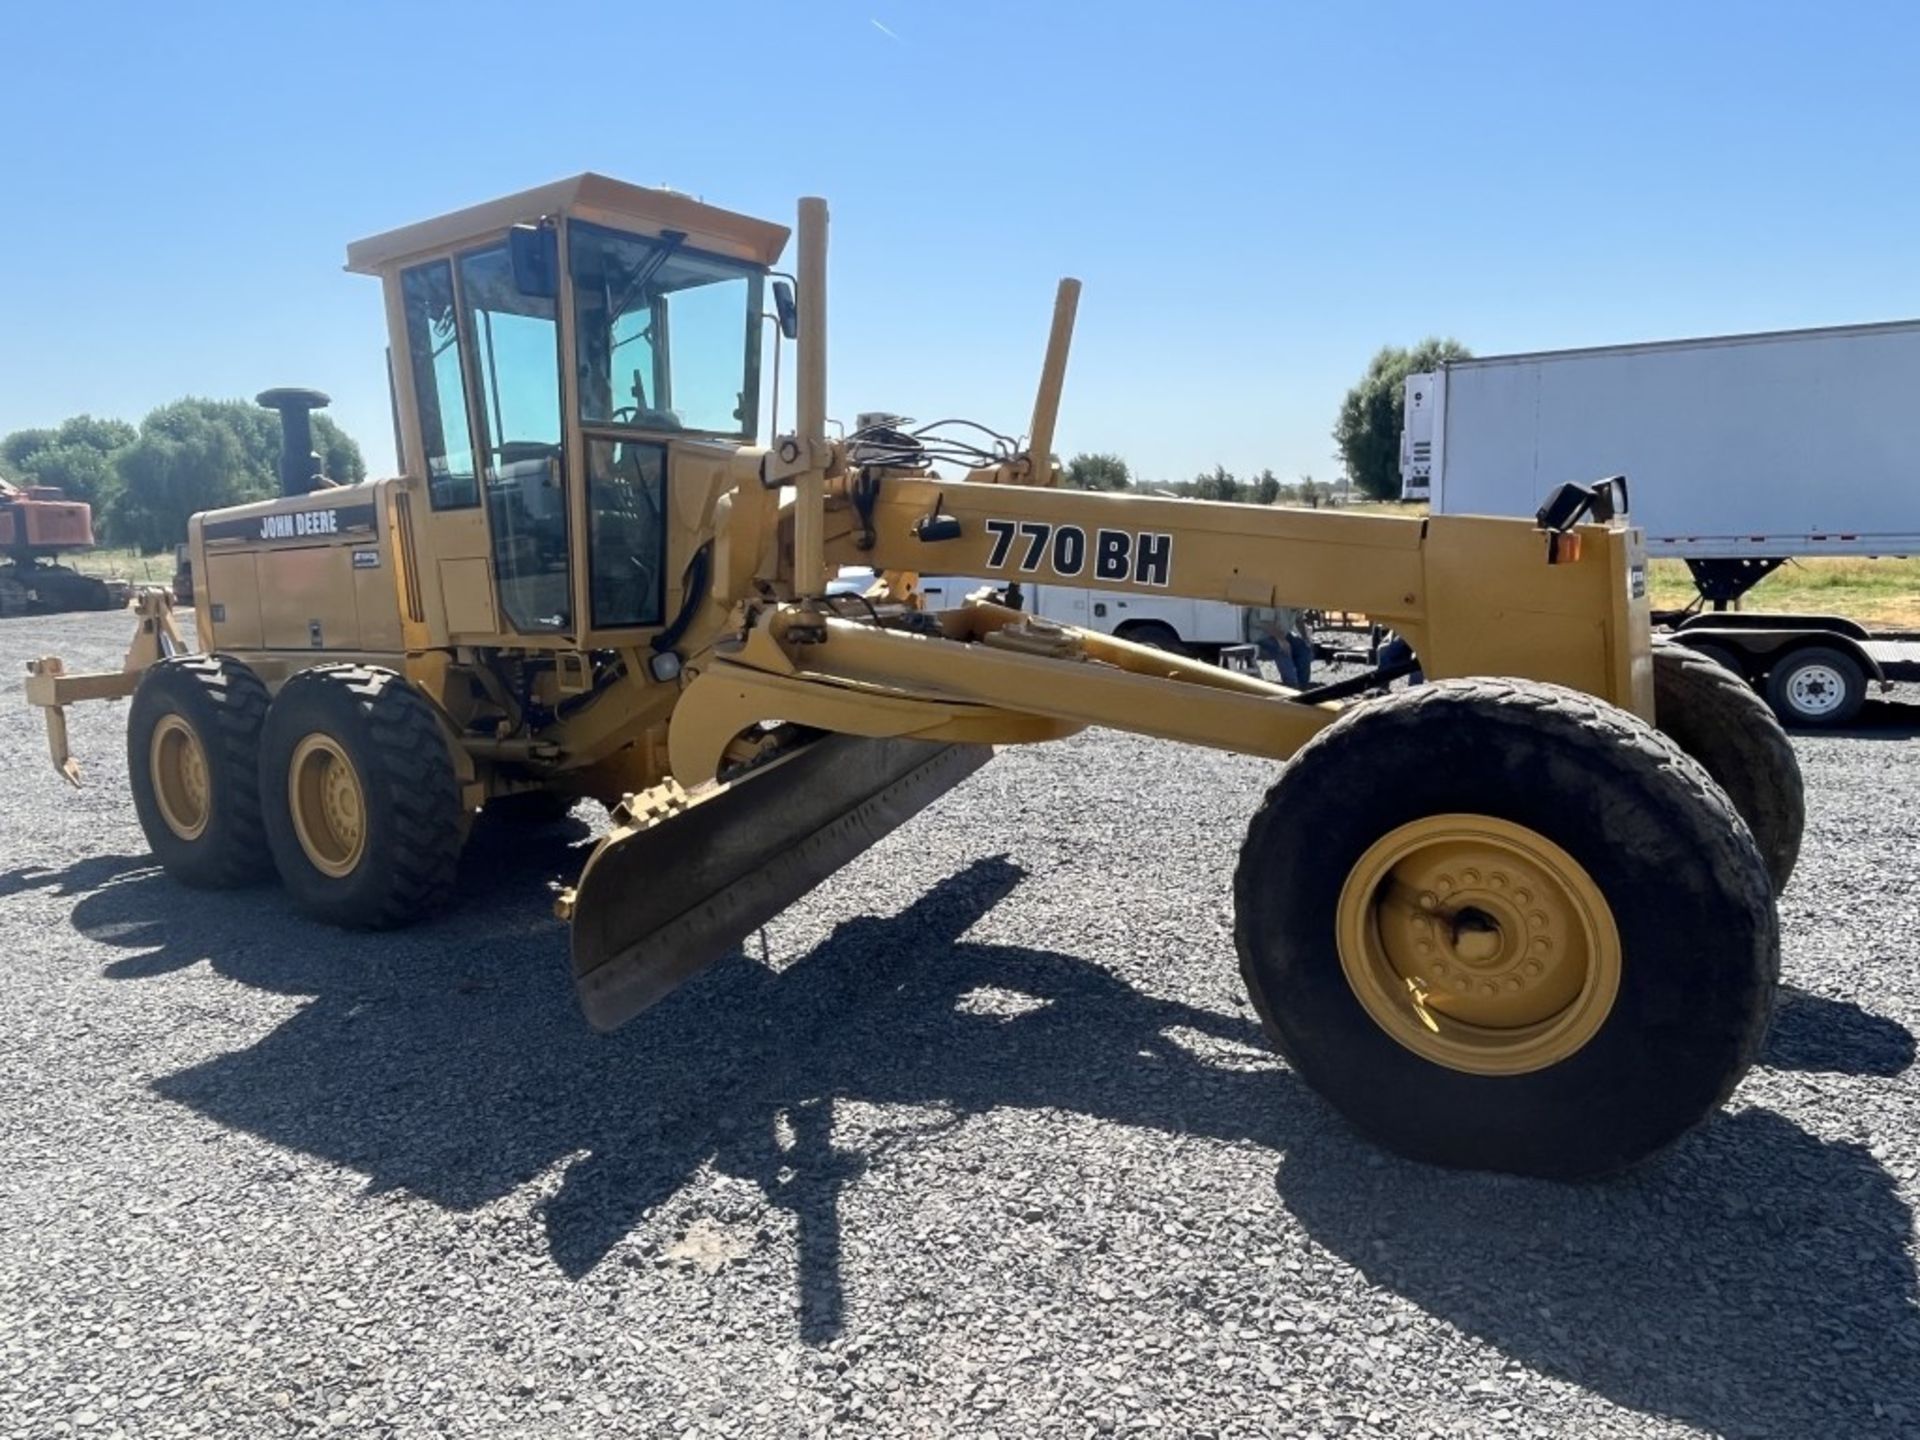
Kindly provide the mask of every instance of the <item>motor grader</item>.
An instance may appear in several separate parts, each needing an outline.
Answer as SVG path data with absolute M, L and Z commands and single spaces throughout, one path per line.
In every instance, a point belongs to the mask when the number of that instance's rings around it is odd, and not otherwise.
M 446 901 L 473 817 L 553 814 L 586 797 L 609 807 L 613 824 L 562 901 L 581 1008 L 601 1030 L 627 1022 L 1004 747 L 1101 726 L 1287 761 L 1250 825 L 1233 884 L 1239 964 L 1265 1028 L 1293 1068 L 1361 1128 L 1401 1153 L 1438 1162 L 1565 1177 L 1609 1172 L 1647 1157 L 1714 1111 L 1758 1053 L 1779 966 L 1774 893 L 1791 871 L 1802 819 L 1799 775 L 1778 724 L 1736 678 L 1650 640 L 1642 549 L 1620 484 L 1562 487 L 1533 521 L 1316 512 L 1063 489 L 1050 450 L 1079 286 L 1063 281 L 1025 440 L 958 422 L 829 430 L 826 402 L 826 204 L 800 201 L 796 277 L 775 274 L 789 230 L 668 192 L 585 175 L 351 244 L 347 266 L 383 284 L 402 475 L 341 488 L 316 476 L 307 429 L 317 392 L 269 391 L 287 433 L 280 498 L 196 515 L 189 531 L 199 652 L 187 652 L 164 596 L 148 594 L 123 672 L 70 676 L 56 658 L 34 662 L 27 698 L 45 708 L 56 765 L 71 777 L 63 705 L 129 695 L 129 784 L 153 854 L 183 884 L 233 887 L 275 874 L 299 910 L 345 927 L 401 926 Z M 1305 691 L 1023 614 L 1018 587 L 1034 581 L 1362 612 L 1410 643 L 1422 680 L 1394 690 L 1385 671 Z M 992 576 L 996 585 L 942 610 L 921 603 L 920 574 Z M 775 416 L 783 340 L 795 351 L 795 424 L 763 445 L 763 416 Z M 865 594 L 831 595 L 828 580 L 857 565 L 879 576 Z

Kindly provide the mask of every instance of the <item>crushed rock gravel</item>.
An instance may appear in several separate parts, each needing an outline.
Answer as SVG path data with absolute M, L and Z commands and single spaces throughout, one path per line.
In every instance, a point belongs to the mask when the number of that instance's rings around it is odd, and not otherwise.
M 1240 832 L 1274 770 L 1268 763 L 1101 733 L 1005 755 L 767 928 L 765 935 L 617 1035 L 595 1036 L 574 1012 L 550 884 L 572 878 L 599 821 L 475 837 L 452 914 L 397 935 L 342 934 L 290 915 L 275 889 L 188 893 L 152 867 L 125 793 L 124 705 L 84 706 L 72 718 L 88 787 L 61 785 L 18 690 L 25 659 L 58 650 L 73 668 L 117 667 L 129 616 L 0 621 L 0 726 L 12 772 L 0 847 L 0 1440 L 125 1436 L 1599 1436 L 1888 1436 L 1920 1434 L 1920 1336 L 1912 1207 L 1920 1187 L 1920 1085 L 1911 1066 L 1920 1019 L 1920 706 L 1879 705 L 1860 735 L 1798 737 L 1812 816 L 1798 875 L 1781 903 L 1788 985 L 1765 1060 L 1722 1115 L 1656 1163 L 1610 1184 L 1573 1187 L 1422 1169 L 1359 1141 L 1267 1051 L 1238 982 L 1227 905 Z

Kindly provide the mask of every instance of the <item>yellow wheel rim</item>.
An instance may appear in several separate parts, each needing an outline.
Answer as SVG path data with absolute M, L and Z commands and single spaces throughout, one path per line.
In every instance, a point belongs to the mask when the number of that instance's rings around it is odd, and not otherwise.
M 1611 908 L 1584 868 L 1563 849 L 1530 829 L 1494 817 L 1450 813 L 1410 822 L 1383 836 L 1360 857 L 1342 888 L 1337 911 L 1337 947 L 1346 979 L 1370 1016 L 1397 1042 L 1427 1059 L 1467 1074 L 1514 1075 L 1544 1069 L 1576 1053 L 1594 1036 L 1612 1009 L 1620 987 L 1621 947 Z
M 288 772 L 288 800 L 296 835 L 308 860 L 325 875 L 339 879 L 351 873 L 361 861 L 366 842 L 366 807 L 364 793 L 354 765 L 337 741 L 327 734 L 317 732 L 304 737 L 294 749 Z
M 180 840 L 195 841 L 205 830 L 211 814 L 211 782 L 205 750 L 196 732 L 184 717 L 171 713 L 162 716 L 152 734 L 149 750 L 149 773 L 163 822 Z

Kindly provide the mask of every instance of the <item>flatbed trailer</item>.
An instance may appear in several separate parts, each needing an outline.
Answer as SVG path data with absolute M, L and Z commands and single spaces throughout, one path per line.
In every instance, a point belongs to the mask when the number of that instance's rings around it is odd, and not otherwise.
M 1764 694 L 1783 722 L 1804 727 L 1833 728 L 1852 721 L 1874 689 L 1885 693 L 1895 684 L 1920 684 L 1920 633 L 1876 634 L 1853 620 L 1837 616 L 1704 611 L 1669 618 L 1674 639 L 1743 676 Z

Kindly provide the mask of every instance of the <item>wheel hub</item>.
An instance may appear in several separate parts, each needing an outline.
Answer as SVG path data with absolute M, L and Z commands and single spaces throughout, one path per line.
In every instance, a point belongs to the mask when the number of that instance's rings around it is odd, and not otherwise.
M 1789 679 L 1787 688 L 1794 707 L 1803 714 L 1824 715 L 1837 710 L 1845 699 L 1846 685 L 1842 676 L 1830 666 L 1814 663 L 1796 670 Z
M 366 808 L 363 790 L 354 764 L 334 737 L 317 732 L 304 737 L 294 748 L 288 771 L 288 799 L 296 835 L 309 861 L 323 873 L 338 879 L 351 873 L 360 862 L 366 843 Z
M 206 830 L 211 810 L 211 774 L 202 742 L 188 721 L 182 716 L 170 713 L 161 717 L 152 734 L 149 749 L 149 772 L 162 820 L 174 834 L 184 841 L 194 841 Z
M 1338 943 L 1343 971 L 1363 1007 L 1397 1041 L 1429 1059 L 1470 1073 L 1513 1074 L 1544 1068 L 1574 1053 L 1592 1037 L 1610 1010 L 1619 982 L 1619 942 L 1609 906 L 1579 863 L 1542 835 L 1509 822 L 1478 815 L 1443 815 L 1403 824 L 1369 848 L 1348 876 L 1338 907 Z

